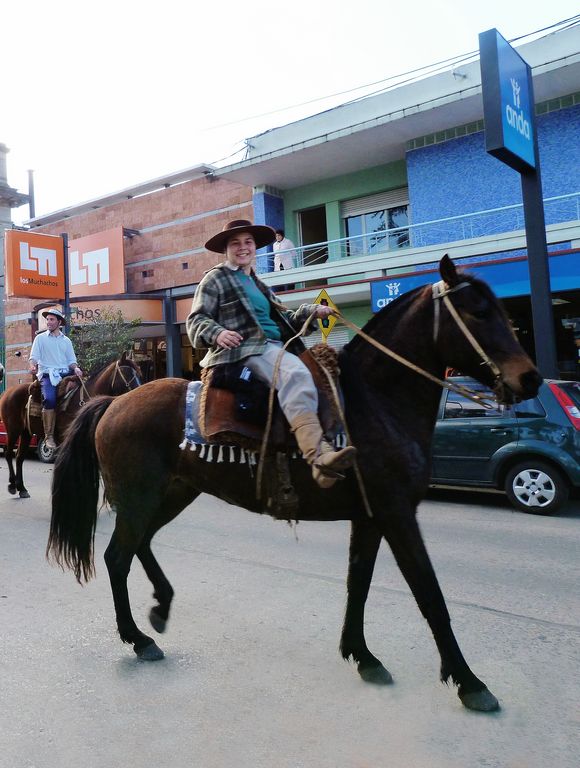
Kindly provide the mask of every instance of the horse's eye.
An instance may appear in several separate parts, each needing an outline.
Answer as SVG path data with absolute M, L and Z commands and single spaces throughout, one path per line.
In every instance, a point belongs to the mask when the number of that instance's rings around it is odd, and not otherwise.
M 486 319 L 487 315 L 487 314 L 485 310 L 473 310 L 469 313 L 477 320 L 482 320 Z

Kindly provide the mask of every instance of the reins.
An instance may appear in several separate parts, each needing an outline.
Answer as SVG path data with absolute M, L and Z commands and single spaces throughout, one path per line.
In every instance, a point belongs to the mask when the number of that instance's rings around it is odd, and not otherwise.
M 391 358 L 441 387 L 454 392 L 488 409 L 493 408 L 489 396 L 483 396 L 468 387 L 439 378 L 377 341 L 345 317 L 339 310 L 335 310 L 337 316 L 345 325 L 370 344 Z M 450 300 L 448 295 L 471 285 L 468 281 L 464 281 L 450 288 L 443 280 L 432 285 L 432 296 L 434 303 L 434 320 L 433 341 L 437 344 L 440 321 L 440 301 L 443 301 L 451 316 L 467 340 L 482 360 L 482 365 L 489 366 L 496 379 L 501 378 L 499 368 L 488 356 L 470 331 Z M 267 420 L 260 450 L 256 481 L 256 497 L 260 500 L 264 461 L 272 423 L 277 379 L 283 353 L 291 342 L 303 335 L 315 316 L 317 310 L 313 310 L 299 331 L 284 344 L 279 353 L 274 369 L 269 395 Z M 330 372 L 321 362 L 317 361 L 328 381 L 333 395 L 334 403 L 340 416 L 348 443 L 352 445 L 339 395 Z M 372 512 L 358 463 L 355 457 L 353 466 L 367 515 L 373 517 Z

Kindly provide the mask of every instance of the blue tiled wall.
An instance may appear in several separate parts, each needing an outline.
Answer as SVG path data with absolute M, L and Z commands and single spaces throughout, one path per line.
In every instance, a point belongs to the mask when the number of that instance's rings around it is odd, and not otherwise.
M 484 132 L 471 135 L 407 152 L 407 170 L 412 222 L 414 224 L 521 203 L 521 188 L 519 174 L 485 152 Z M 580 105 L 537 117 L 537 122 L 543 192 L 544 198 L 580 191 Z M 546 213 L 546 224 L 565 220 L 555 207 L 547 206 Z M 434 231 L 421 244 L 436 244 L 450 238 Z M 506 225 L 498 220 L 495 231 L 486 221 L 486 233 L 506 231 Z
M 268 225 L 275 229 L 279 228 L 284 229 L 284 203 L 281 198 L 262 192 L 253 194 L 254 219 L 254 223 Z M 258 273 L 273 272 L 273 258 L 271 246 L 258 250 L 256 260 Z

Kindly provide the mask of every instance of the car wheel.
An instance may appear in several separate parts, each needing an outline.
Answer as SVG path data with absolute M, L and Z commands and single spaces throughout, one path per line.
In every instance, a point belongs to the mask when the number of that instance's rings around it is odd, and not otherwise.
M 538 460 L 530 459 L 515 466 L 508 472 L 505 482 L 505 490 L 508 497 L 515 508 L 526 513 L 542 515 L 551 515 L 567 501 L 569 494 L 569 486 L 562 473 L 549 464 Z
M 41 462 L 46 463 L 54 463 L 56 453 L 55 449 L 51 448 L 46 445 L 46 441 L 44 439 L 38 444 L 37 451 L 37 455 Z

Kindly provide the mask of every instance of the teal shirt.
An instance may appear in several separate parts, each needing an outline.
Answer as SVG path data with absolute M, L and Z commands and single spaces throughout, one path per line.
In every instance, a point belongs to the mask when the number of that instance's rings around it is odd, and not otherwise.
M 257 286 L 251 276 L 247 275 L 242 269 L 238 269 L 234 273 L 253 309 L 260 325 L 267 338 L 278 341 L 281 340 L 281 331 L 270 315 L 270 307 L 269 303 L 264 295 Z

